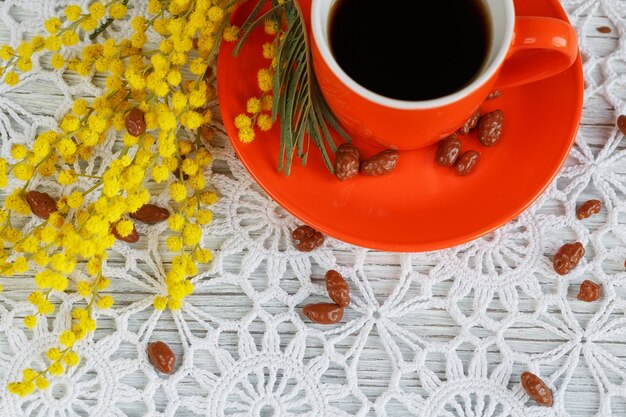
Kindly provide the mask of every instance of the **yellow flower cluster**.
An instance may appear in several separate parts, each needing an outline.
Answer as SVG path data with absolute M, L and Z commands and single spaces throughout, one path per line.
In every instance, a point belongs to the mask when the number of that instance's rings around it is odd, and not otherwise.
M 64 11 L 64 16 L 70 24 L 64 27 L 61 18 L 57 17 L 49 19 L 45 22 L 46 36 L 35 36 L 32 40 L 23 42 L 15 49 L 8 45 L 0 47 L 0 59 L 5 63 L 0 68 L 0 76 L 4 74 L 4 82 L 11 86 L 17 85 L 20 80 L 18 72 L 26 72 L 32 69 L 34 54 L 43 51 L 51 52 L 50 62 L 53 68 L 62 69 L 66 63 L 64 58 L 60 51 L 63 46 L 74 46 L 80 41 L 79 31 L 92 32 L 97 29 L 103 18 L 122 19 L 126 14 L 127 8 L 125 3 L 129 0 L 113 0 L 105 4 L 98 2 L 91 4 L 87 10 L 83 11 L 80 6 L 76 5 L 67 6 Z M 80 66 L 73 65 L 80 74 L 85 75 L 89 73 L 86 65 Z M 76 59 L 69 64 L 77 64 Z
M 257 76 L 257 83 L 261 92 L 260 96 L 250 98 L 246 104 L 246 111 L 235 117 L 234 124 L 238 131 L 238 139 L 244 143 L 250 143 L 256 138 L 256 128 L 265 133 L 273 128 L 274 121 L 271 114 L 273 106 L 273 96 L 272 96 L 274 77 L 274 70 L 276 66 L 276 50 L 279 40 L 282 35 L 279 24 L 275 19 L 268 19 L 264 21 L 264 32 L 268 35 L 273 36 L 273 41 L 264 43 L 262 47 L 262 53 L 263 57 L 271 62 L 268 68 L 263 68 L 258 71 Z M 224 40 L 231 40 L 225 37 Z
M 48 376 L 57 376 L 61 375 L 65 372 L 66 368 L 76 366 L 80 363 L 80 359 L 78 355 L 72 348 L 77 339 L 74 332 L 67 330 L 60 334 L 59 340 L 63 348 L 51 348 L 46 352 L 46 356 L 50 363 L 49 367 L 44 371 L 36 371 L 30 368 L 24 369 L 22 373 L 23 379 L 21 382 L 12 382 L 8 384 L 8 390 L 13 393 L 21 396 L 25 396 L 31 393 L 36 389 L 44 390 L 48 388 L 49 384 Z
M 200 139 L 210 133 L 213 114 L 207 103 L 215 98 L 215 90 L 207 80 L 208 69 L 221 38 L 236 40 L 238 29 L 227 24 L 234 2 L 225 0 L 148 0 L 148 16 L 131 19 L 132 35 L 123 40 L 106 39 L 83 46 L 78 56 L 65 61 L 63 49 L 77 44 L 82 33 L 97 40 L 110 21 L 126 17 L 128 0 L 109 0 L 92 2 L 86 10 L 76 5 L 68 5 L 61 15 L 45 21 L 46 36 L 37 36 L 15 48 L 0 45 L 0 74 L 6 84 L 17 85 L 21 74 L 30 70 L 34 59 L 49 60 L 51 66 L 60 71 L 72 71 L 84 76 L 99 72 L 105 79 L 104 93 L 90 102 L 78 98 L 68 113 L 59 121 L 58 128 L 39 133 L 30 147 L 15 143 L 8 160 L 0 159 L 0 188 L 6 187 L 11 176 L 23 184 L 7 196 L 0 212 L 0 277 L 8 277 L 35 269 L 34 278 L 37 290 L 28 296 L 33 312 L 24 318 L 25 328 L 34 329 L 39 318 L 56 312 L 50 296 L 56 292 L 72 292 L 84 300 L 84 306 L 77 305 L 71 313 L 71 326 L 59 335 L 59 347 L 47 351 L 48 368 L 39 370 L 25 369 L 22 380 L 8 384 L 9 391 L 22 396 L 48 387 L 48 377 L 62 374 L 67 367 L 79 365 L 80 359 L 72 347 L 96 329 L 94 309 L 107 309 L 113 306 L 114 299 L 105 293 L 111 282 L 102 272 L 108 251 L 118 239 L 129 243 L 138 240 L 132 215 L 151 201 L 148 182 L 161 183 L 168 188 L 172 209 L 168 222 L 170 233 L 165 245 L 176 255 L 165 278 L 167 292 L 155 297 L 152 302 L 156 309 L 179 309 L 193 290 L 191 278 L 198 274 L 198 265 L 212 262 L 212 251 L 201 246 L 202 228 L 213 220 L 209 207 L 219 199 L 208 183 L 204 172 L 214 161 Z M 99 146 L 114 132 L 118 133 L 121 150 L 101 175 L 91 175 L 84 171 Z M 31 184 L 35 176 L 58 182 L 67 193 L 58 196 L 45 194 L 45 190 L 33 190 Z M 14 225 L 16 217 L 37 216 L 42 219 L 32 230 L 24 231 Z M 148 44 L 149 31 L 161 37 L 156 45 Z M 185 139 L 184 129 L 198 131 L 194 138 Z M 271 97 L 259 101 L 258 106 L 266 109 Z M 89 279 L 76 280 L 78 267 Z

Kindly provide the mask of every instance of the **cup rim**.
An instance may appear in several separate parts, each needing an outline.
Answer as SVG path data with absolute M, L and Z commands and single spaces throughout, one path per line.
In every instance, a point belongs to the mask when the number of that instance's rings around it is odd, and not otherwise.
M 418 101 L 407 101 L 389 98 L 374 92 L 362 86 L 352 79 L 339 65 L 332 53 L 324 35 L 328 25 L 328 17 L 322 20 L 322 2 L 333 2 L 338 0 L 313 0 L 311 11 L 312 34 L 316 45 L 322 57 L 331 70 L 351 91 L 372 102 L 386 107 L 404 110 L 415 110 L 442 107 L 457 102 L 471 94 L 494 76 L 504 62 L 513 39 L 515 22 L 515 12 L 513 0 L 504 0 L 506 17 L 505 28 L 506 32 L 502 43 L 492 62 L 484 68 L 481 74 L 469 84 L 460 90 L 446 96 L 434 99 Z

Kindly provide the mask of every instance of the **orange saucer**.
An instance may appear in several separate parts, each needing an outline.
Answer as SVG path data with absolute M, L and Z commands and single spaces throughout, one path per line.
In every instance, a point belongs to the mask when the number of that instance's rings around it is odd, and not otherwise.
M 237 139 L 233 118 L 244 111 L 247 99 L 260 93 L 256 84 L 256 72 L 268 63 L 261 55 L 261 45 L 269 39 L 260 29 L 250 37 L 237 58 L 232 57 L 234 44 L 224 42 L 221 47 L 218 65 L 218 92 L 224 124 L 237 154 L 253 178 L 276 202 L 303 222 L 333 237 L 352 244 L 380 250 L 409 252 L 437 250 L 464 243 L 491 232 L 517 216 L 537 199 L 554 178 L 564 162 L 574 141 L 581 116 L 584 90 L 581 58 L 566 72 L 547 80 L 504 91 L 501 97 L 484 103 L 480 110 L 485 112 L 500 108 L 506 116 L 502 140 L 492 149 L 480 145 L 473 134 L 462 139 L 464 150 L 475 149 L 483 154 L 474 172 L 469 177 L 457 177 L 453 170 L 436 166 L 434 162 L 435 146 L 415 151 L 401 153 L 397 169 L 392 174 L 377 178 L 359 177 L 342 184 L 328 172 L 317 150 L 311 145 L 308 164 L 303 168 L 296 160 L 290 178 L 277 172 L 280 129 L 276 126 L 268 133 L 258 133 L 254 142 L 245 145 Z M 568 18 L 557 0 L 517 0 L 517 15 Z M 365 158 L 381 150 L 353 138 Z M 242 14 L 234 16 L 235 24 L 243 19 Z

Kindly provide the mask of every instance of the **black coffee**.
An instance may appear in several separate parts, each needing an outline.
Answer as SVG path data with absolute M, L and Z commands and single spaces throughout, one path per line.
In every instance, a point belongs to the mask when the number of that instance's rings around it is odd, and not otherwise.
M 329 35 L 332 51 L 338 63 L 351 78 L 364 87 L 386 97 L 409 101 L 434 99 L 456 92 L 472 81 L 483 67 L 490 49 L 491 37 L 491 24 L 489 14 L 482 0 L 337 0 L 332 15 Z

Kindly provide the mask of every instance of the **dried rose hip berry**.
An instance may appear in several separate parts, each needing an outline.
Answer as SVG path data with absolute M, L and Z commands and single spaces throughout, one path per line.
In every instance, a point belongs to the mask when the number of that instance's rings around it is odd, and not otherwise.
M 146 130 L 146 124 L 143 112 L 139 108 L 134 108 L 127 114 L 125 122 L 126 128 L 129 134 L 136 137 L 142 135 Z
M 176 179 L 180 179 L 180 175 L 181 173 L 180 168 L 176 168 L 172 173 L 173 175 Z M 189 179 L 189 175 L 183 172 L 182 176 L 182 180 L 185 181 Z
M 472 129 L 473 130 L 477 126 L 481 115 L 480 110 L 476 110 L 465 123 L 458 131 L 458 133 L 464 136 L 468 135 Z
M 577 212 L 577 218 L 580 220 L 588 218 L 595 214 L 600 213 L 602 206 L 602 202 L 599 200 L 590 200 L 578 207 Z
M 295 246 L 299 251 L 304 252 L 310 252 L 322 245 L 324 241 L 324 235 L 311 227 L 306 225 L 304 225 L 299 227 L 292 232 L 292 238 L 298 242 Z
M 345 280 L 340 273 L 334 270 L 329 270 L 325 276 L 326 287 L 330 297 L 335 303 L 341 307 L 347 307 L 350 303 L 350 291 L 348 283 Z
M 135 213 L 129 214 L 130 217 L 143 223 L 152 225 L 160 223 L 166 220 L 170 217 L 170 213 L 167 209 L 151 204 L 146 204 L 139 209 Z
M 602 294 L 602 287 L 594 282 L 589 280 L 585 280 L 581 285 L 577 297 L 579 300 L 587 302 L 592 302 L 596 301 L 600 299 Z
M 577 242 L 572 244 L 566 244 L 562 246 L 554 257 L 553 264 L 554 269 L 558 274 L 563 275 L 567 274 L 576 267 L 585 254 L 585 250 L 581 242 Z
M 330 303 L 320 303 L 316 304 L 309 304 L 303 308 L 303 312 L 312 322 L 320 324 L 334 324 L 340 322 L 343 316 L 343 308 L 336 304 Z
M 181 170 L 181 166 L 179 165 L 172 173 L 176 179 L 180 179 Z M 183 172 L 182 175 L 183 182 L 189 179 L 189 175 Z M 186 158 L 183 154 L 181 157 L 181 161 L 184 161 Z
M 391 173 L 396 167 L 399 157 L 398 151 L 389 149 L 381 152 L 369 159 L 362 162 L 360 167 L 360 171 L 363 175 L 370 176 L 378 176 Z
M 470 174 L 480 159 L 481 154 L 477 151 L 471 150 L 464 153 L 457 161 L 455 167 L 456 171 L 459 176 L 466 176 Z
M 461 142 L 458 138 L 457 134 L 453 134 L 440 142 L 438 148 L 436 156 L 436 162 L 439 166 L 446 167 L 450 167 L 454 165 L 459 157 L 461 152 Z
M 529 372 L 523 372 L 521 376 L 521 382 L 524 389 L 532 399 L 540 405 L 550 407 L 553 403 L 553 398 L 551 390 L 547 386 L 539 377 Z
M 334 167 L 335 175 L 340 181 L 345 181 L 354 177 L 358 174 L 360 165 L 360 151 L 353 144 L 344 143 L 337 149 Z
M 46 193 L 41 192 L 37 191 L 30 191 L 25 194 L 25 199 L 29 206 L 33 214 L 45 220 L 49 218 L 52 213 L 57 211 L 57 207 L 56 202 L 51 196 Z
M 491 100 L 500 97 L 502 94 L 502 92 L 498 90 L 495 90 L 488 95 L 487 100 Z
M 149 343 L 147 350 L 149 359 L 153 366 L 162 373 L 169 374 L 173 372 L 176 360 L 175 355 L 168 345 L 161 341 L 158 341 L 153 343 Z
M 478 124 L 478 141 L 485 146 L 494 146 L 498 141 L 502 135 L 503 123 L 503 114 L 501 110 L 496 110 L 482 116 Z
M 626 115 L 620 115 L 618 118 L 617 122 L 617 126 L 620 131 L 623 135 L 626 135 Z
M 121 236 L 114 225 L 112 228 L 112 233 L 117 240 L 123 241 L 129 243 L 136 243 L 139 239 L 140 237 L 138 232 L 134 226 L 133 224 L 133 229 L 129 235 L 124 237 Z

